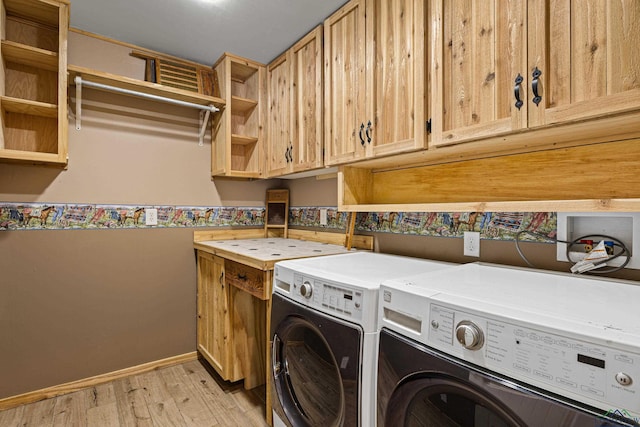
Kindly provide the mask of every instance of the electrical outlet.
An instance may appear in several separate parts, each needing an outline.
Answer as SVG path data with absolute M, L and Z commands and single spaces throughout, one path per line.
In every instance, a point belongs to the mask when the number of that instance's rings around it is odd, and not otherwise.
M 320 225 L 327 225 L 327 213 L 328 209 L 324 208 L 321 208 L 320 211 Z
M 145 211 L 145 224 L 148 225 L 157 225 L 158 221 L 157 210 L 156 208 L 146 208 Z
M 464 232 L 464 255 L 467 256 L 480 257 L 480 232 Z

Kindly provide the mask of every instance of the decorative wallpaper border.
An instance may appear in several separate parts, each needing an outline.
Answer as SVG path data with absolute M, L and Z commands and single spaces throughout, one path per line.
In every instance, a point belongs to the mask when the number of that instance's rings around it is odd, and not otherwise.
M 248 226 L 263 226 L 265 207 L 201 207 L 122 205 L 68 204 L 34 203 L 0 203 L 0 230 L 85 229 L 118 229 L 184 227 Z M 146 225 L 145 212 L 149 208 L 157 209 L 158 224 L 151 226 Z
M 369 212 L 357 214 L 355 227 L 356 231 L 389 233 L 439 237 L 462 238 L 465 231 L 475 231 L 480 233 L 482 239 L 503 240 L 515 240 L 515 236 L 519 231 L 526 230 L 550 237 L 555 237 L 557 233 L 557 212 L 406 212 Z M 338 212 L 336 207 L 294 207 L 289 210 L 289 226 L 319 227 L 330 229 L 346 229 L 348 213 Z M 550 242 L 544 238 L 527 235 L 523 235 L 520 239 L 529 241 Z M 327 225 L 320 225 L 320 209 L 327 209 Z
M 264 223 L 265 207 L 209 207 L 80 204 L 32 203 L 0 203 L 0 230 L 119 229 L 189 227 L 219 227 L 236 226 L 261 227 Z M 439 237 L 461 238 L 465 231 L 479 231 L 482 239 L 505 240 L 514 240 L 517 233 L 522 230 L 528 230 L 550 237 L 555 237 L 557 230 L 557 214 L 553 212 L 405 212 L 370 212 L 356 214 L 356 231 L 389 233 Z M 342 230 L 346 228 L 348 213 L 338 211 L 336 207 L 291 207 L 289 211 L 289 226 Z M 157 209 L 158 224 L 150 226 L 145 225 L 145 211 L 148 207 Z M 327 225 L 320 224 L 320 210 L 327 210 Z M 543 242 L 548 241 L 543 238 L 526 235 L 522 239 Z

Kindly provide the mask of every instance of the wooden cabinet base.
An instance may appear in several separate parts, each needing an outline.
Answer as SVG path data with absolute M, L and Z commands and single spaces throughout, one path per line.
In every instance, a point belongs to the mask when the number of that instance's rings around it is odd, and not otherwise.
M 266 352 L 266 331 L 265 327 L 267 315 L 267 303 L 236 287 L 231 287 L 231 298 L 233 309 L 233 322 L 232 326 L 234 333 L 234 363 L 239 364 L 244 380 L 244 388 L 248 390 L 265 384 L 266 378 L 265 370 L 266 366 L 265 356 Z

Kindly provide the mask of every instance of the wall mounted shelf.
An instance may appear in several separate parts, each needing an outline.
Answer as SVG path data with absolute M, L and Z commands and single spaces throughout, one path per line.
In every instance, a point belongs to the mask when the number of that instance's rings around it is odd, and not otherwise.
M 199 109 L 201 114 L 200 119 L 199 145 L 203 145 L 204 135 L 209 121 L 210 113 L 218 112 L 225 104 L 225 100 L 184 90 L 130 78 L 71 65 L 68 68 L 71 82 L 76 85 L 76 129 L 81 130 L 81 89 L 83 85 L 101 90 L 110 91 L 132 96 Z

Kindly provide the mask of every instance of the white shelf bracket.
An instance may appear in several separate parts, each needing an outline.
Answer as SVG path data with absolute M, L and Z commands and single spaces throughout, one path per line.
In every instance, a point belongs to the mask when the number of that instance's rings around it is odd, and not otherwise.
M 199 146 L 203 146 L 204 140 L 204 138 L 209 121 L 210 114 L 212 110 L 201 110 L 200 113 L 200 123 L 199 142 Z M 212 104 L 208 106 L 213 109 L 215 108 Z
M 75 76 L 76 92 L 75 124 L 76 130 L 81 130 L 81 115 L 82 93 L 82 80 L 80 76 Z
M 203 145 L 204 137 L 211 113 L 220 111 L 213 105 L 202 105 L 170 98 L 122 88 L 84 80 L 80 76 L 76 76 L 74 80 L 76 87 L 76 129 L 81 130 L 81 114 L 82 92 L 82 85 L 108 91 L 125 94 L 181 106 L 185 107 L 194 108 L 201 110 L 200 117 L 199 144 L 201 147 Z

